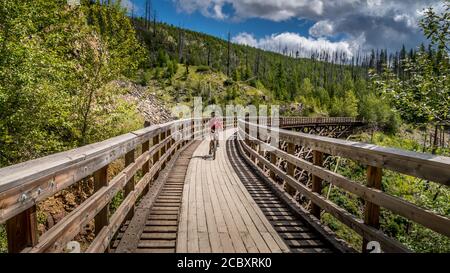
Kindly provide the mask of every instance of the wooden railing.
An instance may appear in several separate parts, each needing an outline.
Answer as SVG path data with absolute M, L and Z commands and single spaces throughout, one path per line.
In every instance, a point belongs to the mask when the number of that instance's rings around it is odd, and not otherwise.
M 123 222 L 133 216 L 134 206 L 139 197 L 146 193 L 151 183 L 158 175 L 177 150 L 182 149 L 195 136 L 201 136 L 205 131 L 207 119 L 187 119 L 149 127 L 104 141 L 76 149 L 16 165 L 0 169 L 0 224 L 6 224 L 7 235 L 9 252 L 62 252 L 70 241 L 82 231 L 83 227 L 91 221 L 95 222 L 95 238 L 88 248 L 86 252 L 103 252 L 108 249 L 109 243 Z M 89 177 L 94 177 L 94 193 L 82 203 L 46 232 L 39 237 L 37 229 L 36 204 Z M 108 167 L 112 162 L 121 158 L 125 159 L 125 168 L 108 182 Z M 124 200 L 111 216 L 108 210 L 109 204 L 121 189 L 124 194 Z
M 267 176 L 274 182 L 277 178 L 304 196 L 312 202 L 311 214 L 320 219 L 322 210 L 330 214 L 363 237 L 363 251 L 367 250 L 365 245 L 370 241 L 380 242 L 383 252 L 409 252 L 407 248 L 393 238 L 389 237 L 379 230 L 379 224 L 380 206 L 443 235 L 450 236 L 450 220 L 448 216 L 439 215 L 429 210 L 417 206 L 403 199 L 387 194 L 381 190 L 382 173 L 384 169 L 393 171 L 418 178 L 436 182 L 446 186 L 450 186 L 450 158 L 395 149 L 379 147 L 374 145 L 323 137 L 295 132 L 252 123 L 247 120 L 238 120 L 240 146 L 250 160 L 262 171 L 265 166 L 271 173 Z M 364 219 L 359 219 L 342 208 L 330 201 L 321 194 L 324 181 L 346 191 L 356 195 L 365 200 Z M 367 183 L 363 185 L 327 169 L 322 165 L 326 155 L 338 156 L 355 161 L 367 166 Z M 311 188 L 293 178 L 295 167 L 304 170 L 312 175 L 312 184 Z M 302 159 L 294 155 L 296 146 L 312 149 L 313 162 Z M 274 147 L 266 143 L 272 132 L 278 135 L 278 146 Z M 280 169 L 275 163 L 279 158 L 287 162 L 286 170 Z M 287 153 L 279 148 L 280 142 L 287 142 Z M 286 194 L 293 194 L 287 190 Z M 263 153 L 267 150 L 268 155 Z
M 279 127 L 283 128 L 287 127 L 303 125 L 329 125 L 350 124 L 361 124 L 365 121 L 362 119 L 351 117 L 294 117 L 280 117 L 279 123 Z M 266 124 L 270 125 L 272 120 L 268 118 Z

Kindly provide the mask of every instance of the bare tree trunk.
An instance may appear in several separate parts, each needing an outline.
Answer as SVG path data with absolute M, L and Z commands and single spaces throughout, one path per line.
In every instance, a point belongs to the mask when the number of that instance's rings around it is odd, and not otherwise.
M 184 33 L 181 29 L 180 27 L 179 34 L 179 51 L 178 53 L 179 57 L 179 61 L 177 62 L 182 63 L 184 47 Z
M 427 129 L 425 128 L 424 138 L 423 147 L 423 151 L 425 154 L 427 143 L 427 134 L 428 136 L 427 132 Z
M 231 56 L 231 35 L 229 31 L 228 34 L 228 41 L 227 58 L 227 76 L 230 77 L 230 74 L 231 70 L 230 72 Z
M 207 63 L 208 67 L 211 67 L 211 47 L 209 43 L 208 46 L 208 50 Z
M 148 0 L 146 0 L 145 13 L 144 28 L 147 29 L 148 29 L 148 5 L 149 5 Z
M 99 88 L 100 84 L 100 73 L 102 66 L 103 55 L 103 51 L 104 50 L 100 49 L 99 55 L 99 63 L 97 69 L 96 69 L 94 78 L 92 82 L 93 83 L 89 92 L 89 94 L 85 106 L 83 114 L 83 118 L 81 134 L 81 142 L 82 146 L 87 144 L 86 137 L 87 139 L 88 121 L 89 116 L 92 106 L 92 102 L 93 102 L 96 90 Z
M 437 147 L 438 143 L 438 126 L 437 124 L 435 125 L 434 138 L 433 143 L 432 154 L 436 154 Z
M 157 14 L 155 9 L 153 12 L 154 13 L 153 22 L 153 37 L 156 37 L 157 29 L 156 23 L 157 19 Z

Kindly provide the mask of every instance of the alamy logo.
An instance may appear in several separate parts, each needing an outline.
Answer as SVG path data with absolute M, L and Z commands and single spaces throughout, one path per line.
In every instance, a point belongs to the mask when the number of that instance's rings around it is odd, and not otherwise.
M 201 97 L 195 97 L 193 101 L 193 108 L 185 104 L 178 104 L 173 107 L 171 112 L 173 116 L 182 119 L 194 118 L 195 128 L 203 127 L 202 131 L 206 131 L 209 124 L 208 122 L 205 123 L 201 121 L 206 118 L 210 118 L 213 112 L 215 118 L 224 119 L 224 124 L 231 124 L 235 118 L 237 121 L 236 127 L 240 128 L 242 134 L 237 134 L 238 139 L 242 140 L 248 138 L 255 139 L 259 137 L 265 139 L 265 142 L 270 142 L 262 148 L 266 151 L 272 151 L 278 145 L 279 139 L 279 105 L 271 105 L 270 107 L 266 105 L 249 105 L 245 106 L 241 105 L 226 105 L 224 110 L 223 106 L 215 105 L 210 105 L 204 106 L 203 102 Z M 203 139 L 204 134 L 196 134 L 193 139 Z M 175 124 L 172 131 L 177 133 L 179 124 Z M 248 132 L 244 132 L 243 127 L 246 127 Z M 186 132 L 184 137 L 191 137 Z M 220 138 L 225 135 L 219 135 Z

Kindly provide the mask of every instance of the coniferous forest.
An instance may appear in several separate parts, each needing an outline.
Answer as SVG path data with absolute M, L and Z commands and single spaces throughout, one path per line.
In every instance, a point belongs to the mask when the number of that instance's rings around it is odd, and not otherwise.
M 445 8 L 441 13 L 430 9 L 422 16 L 419 27 L 429 42 L 413 48 L 402 47 L 396 53 L 381 48 L 358 52 L 350 57 L 342 52 L 317 51 L 313 52 L 289 51 L 281 47 L 275 52 L 232 43 L 230 33 L 224 33 L 226 40 L 164 23 L 150 7 L 148 0 L 145 15 L 139 17 L 123 8 L 118 1 L 105 2 L 81 0 L 81 6 L 69 6 L 66 0 L 24 0 L 20 1 L 0 1 L 0 168 L 97 142 L 141 128 L 146 120 L 135 101 L 131 99 L 129 86 L 137 86 L 155 98 L 157 104 L 166 109 L 178 103 L 190 104 L 195 96 L 202 96 L 204 104 L 280 104 L 283 116 L 340 117 L 357 117 L 365 120 L 368 126 L 350 139 L 385 146 L 449 156 L 450 86 L 450 2 L 443 1 Z M 433 183 L 387 172 L 383 180 L 383 190 L 446 216 L 450 215 L 450 190 Z M 450 239 L 386 211 L 382 211 L 381 230 L 418 252 L 450 252 Z M 359 198 L 334 188 L 326 188 L 330 199 L 355 215 L 362 215 L 364 202 Z M 321 220 L 354 247 L 362 245 L 361 238 L 328 214 Z M 363 166 L 349 160 L 338 164 L 337 171 L 357 181 L 365 181 Z M 40 207 L 39 220 L 41 231 L 48 229 L 48 213 L 53 204 Z M 0 252 L 6 252 L 5 229 L 0 226 Z M 56 202 L 68 212 L 71 208 L 64 196 Z M 84 235 L 83 240 L 89 241 L 89 235 Z M 76 195 L 73 199 L 84 199 Z

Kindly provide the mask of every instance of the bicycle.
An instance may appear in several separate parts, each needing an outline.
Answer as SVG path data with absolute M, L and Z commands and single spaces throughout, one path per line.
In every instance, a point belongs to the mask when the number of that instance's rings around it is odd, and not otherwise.
M 215 112 L 212 112 L 208 127 L 209 127 L 211 131 L 210 132 L 212 135 L 212 140 L 210 141 L 209 150 L 209 155 L 213 157 L 213 160 L 215 160 L 216 156 L 217 149 L 219 145 L 219 141 L 218 130 L 223 127 L 222 123 L 220 119 L 216 118 Z
M 212 156 L 213 160 L 215 160 L 216 156 L 217 149 L 218 145 L 218 141 L 217 132 L 212 132 L 212 138 L 209 145 L 209 155 Z

